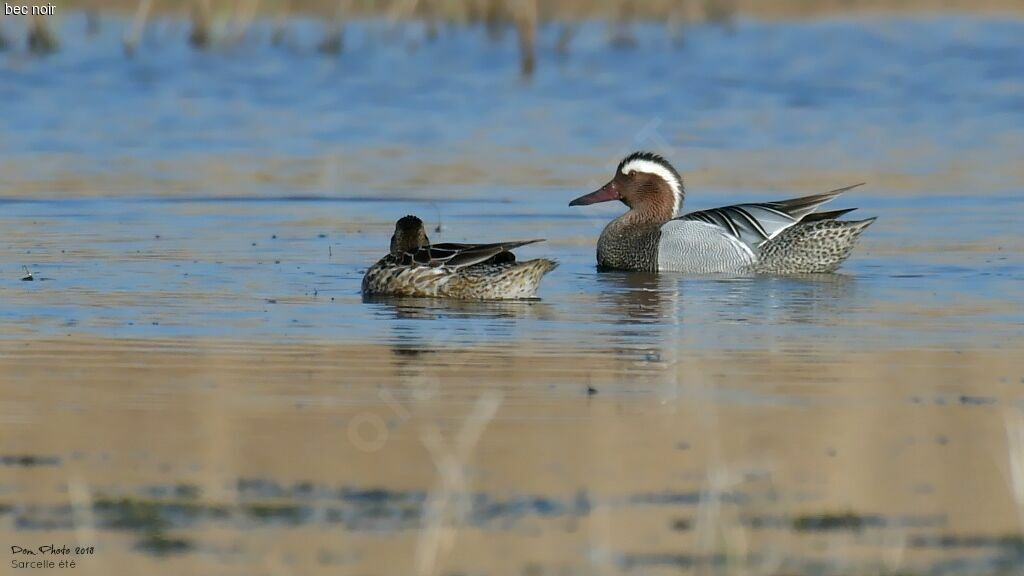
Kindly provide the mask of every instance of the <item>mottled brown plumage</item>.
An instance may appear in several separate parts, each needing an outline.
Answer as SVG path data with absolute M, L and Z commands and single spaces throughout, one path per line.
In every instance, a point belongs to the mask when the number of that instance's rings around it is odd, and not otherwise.
M 390 253 L 371 267 L 363 278 L 362 288 L 364 295 L 377 295 L 485 300 L 536 299 L 536 291 L 541 278 L 556 267 L 557 263 L 543 258 L 518 263 L 511 249 L 543 240 L 535 240 L 492 243 L 488 244 L 430 243 L 420 219 L 414 216 L 406 216 L 397 222 Z

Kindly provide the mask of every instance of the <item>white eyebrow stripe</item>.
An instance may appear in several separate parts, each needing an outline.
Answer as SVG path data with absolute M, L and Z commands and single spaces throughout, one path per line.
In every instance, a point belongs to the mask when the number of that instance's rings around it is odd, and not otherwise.
M 653 174 L 659 176 L 668 183 L 673 192 L 673 217 L 677 216 L 679 209 L 682 195 L 681 184 L 674 173 L 663 165 L 659 163 L 648 160 L 640 159 L 635 159 L 630 161 L 622 167 L 621 171 L 624 175 L 633 172 L 640 172 Z

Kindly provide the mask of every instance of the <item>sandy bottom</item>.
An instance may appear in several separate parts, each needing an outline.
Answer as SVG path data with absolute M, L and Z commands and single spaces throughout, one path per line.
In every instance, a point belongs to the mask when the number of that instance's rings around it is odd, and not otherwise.
M 671 573 L 742 566 L 765 573 L 869 573 L 880 568 L 925 572 L 952 561 L 966 573 L 987 573 L 1019 566 L 1021 513 L 1011 486 L 1021 484 L 1024 364 L 1019 349 L 953 352 L 916 349 L 852 353 L 819 351 L 810 362 L 762 351 L 679 352 L 677 360 L 637 361 L 607 350 L 561 353 L 518 347 L 415 350 L 376 346 L 236 344 L 225 342 L 69 338 L 0 342 L 0 456 L 0 524 L 5 541 L 34 547 L 48 543 L 96 545 L 96 555 L 81 558 L 77 574 L 283 573 L 406 574 L 416 573 L 515 574 Z

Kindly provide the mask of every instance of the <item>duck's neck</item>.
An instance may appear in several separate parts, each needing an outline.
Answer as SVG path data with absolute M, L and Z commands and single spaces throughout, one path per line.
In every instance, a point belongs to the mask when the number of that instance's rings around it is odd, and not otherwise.
M 605 227 L 598 241 L 597 256 L 599 265 L 604 268 L 631 270 L 656 271 L 657 265 L 657 249 L 661 226 L 669 220 L 672 211 L 670 206 L 669 210 L 658 213 L 633 209 L 613 220 Z
M 627 226 L 646 226 L 653 225 L 660 226 L 671 219 L 675 217 L 675 206 L 672 197 L 658 198 L 658 201 L 647 203 L 633 207 L 628 211 L 617 219 Z

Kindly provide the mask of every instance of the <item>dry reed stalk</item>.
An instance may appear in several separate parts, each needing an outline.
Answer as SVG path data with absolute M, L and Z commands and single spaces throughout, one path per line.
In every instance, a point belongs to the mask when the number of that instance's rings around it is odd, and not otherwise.
M 611 24 L 611 31 L 609 41 L 613 47 L 623 49 L 629 49 L 633 48 L 637 45 L 637 41 L 633 33 L 632 26 L 635 14 L 635 6 L 633 0 L 624 0 L 618 7 L 615 19 Z
M 561 25 L 556 42 L 556 54 L 561 58 L 565 58 L 569 56 L 571 42 L 575 34 L 575 25 L 569 22 L 566 22 Z
M 723 519 L 722 506 L 722 497 L 742 481 L 742 475 L 732 471 L 725 465 L 718 465 L 708 468 L 697 511 L 696 533 L 701 557 L 709 560 L 695 573 L 716 572 L 715 562 L 710 560 L 720 556 L 724 558 L 724 573 L 744 574 L 748 569 L 747 564 L 750 558 L 748 537 L 742 525 L 737 523 L 730 527 Z
M 77 545 L 83 547 L 95 546 L 98 541 L 96 531 L 96 521 L 93 514 L 94 502 L 91 490 L 86 482 L 82 480 L 77 471 L 72 473 L 68 483 L 68 494 L 71 508 L 74 536 Z M 89 559 L 101 561 L 98 556 Z
M 226 507 L 234 515 L 241 507 L 241 497 L 235 480 L 238 476 L 238 460 L 239 448 L 237 441 L 238 436 L 235 414 L 237 400 L 240 395 L 238 381 L 225 377 L 218 388 L 207 391 L 195 391 L 190 399 L 197 417 L 196 426 L 202 430 L 205 440 L 200 458 L 203 473 L 198 482 L 199 492 L 204 501 L 212 505 L 235 505 Z M 210 365 L 210 372 L 219 374 L 219 365 Z
M 152 7 L 152 0 L 140 0 L 136 11 L 133 18 L 131 27 L 126 33 L 123 43 L 125 54 L 130 57 L 134 55 L 140 41 L 142 35 Z
M 478 24 L 483 21 L 485 11 L 484 7 L 486 0 L 466 0 L 464 4 L 464 12 L 465 18 L 464 22 L 469 25 L 473 25 Z
M 882 563 L 885 568 L 884 574 L 900 574 L 904 565 L 904 560 L 908 543 L 907 530 L 903 528 L 894 528 L 885 532 L 883 536 L 882 555 Z
M 324 39 L 318 44 L 317 49 L 321 54 L 338 55 L 343 51 L 344 45 L 344 22 L 349 12 L 349 0 L 338 0 L 330 29 L 325 35 Z
M 521 75 L 529 78 L 534 72 L 536 64 L 536 41 L 538 25 L 538 13 L 537 0 L 520 0 L 517 20 L 520 53 Z
M 454 24 L 464 26 L 472 22 L 475 17 L 475 0 L 466 0 L 462 2 L 456 2 L 454 6 L 451 6 L 451 10 L 446 11 L 439 9 L 436 17 L 444 21 L 449 24 Z
M 412 17 L 419 5 L 419 0 L 398 0 L 388 12 L 388 19 L 392 24 L 400 20 L 408 19 Z
M 212 39 L 211 34 L 211 9 L 210 0 L 193 0 L 191 7 L 191 11 L 192 29 L 189 36 L 189 43 L 194 47 L 198 49 L 204 49 L 209 47 Z
M 275 15 L 274 26 L 271 38 L 271 43 L 276 46 L 281 45 L 284 41 L 286 33 L 286 29 L 290 12 L 290 2 L 286 0 L 281 3 L 280 11 Z
M 438 481 L 430 494 L 424 507 L 423 526 L 416 544 L 415 561 L 415 575 L 420 576 L 435 576 L 440 573 L 443 561 L 454 545 L 459 524 L 463 522 L 470 504 L 468 483 L 466 477 L 467 466 L 484 431 L 496 414 L 502 400 L 500 393 L 491 391 L 481 395 L 456 436 L 454 449 L 446 450 L 442 435 L 436 425 L 425 426 L 421 433 L 421 440 L 430 453 L 438 470 Z
M 689 5 L 689 0 L 667 0 L 666 15 L 665 20 L 668 34 L 673 46 L 681 46 L 685 40 L 685 28 L 688 19 Z
M 736 0 L 705 0 L 704 7 L 705 20 L 711 23 L 720 25 L 729 30 L 733 30 L 735 23 L 734 21 L 737 10 Z
M 493 40 L 499 40 L 503 35 L 505 26 L 508 20 L 506 10 L 503 0 L 484 0 L 482 17 L 489 37 Z
M 232 42 L 241 42 L 244 38 L 255 19 L 258 8 L 258 0 L 236 0 L 235 5 L 235 17 L 231 26 L 231 32 L 230 37 Z
M 91 37 L 97 35 L 100 31 L 100 19 L 98 11 L 94 9 L 86 10 L 85 17 L 85 25 L 86 34 Z
M 1007 412 L 1004 416 L 1004 423 L 1007 439 L 1008 465 L 1009 469 L 1008 478 L 1009 489 L 1016 505 L 1020 530 L 1024 533 L 1024 416 L 1019 412 Z
M 698 411 L 705 438 L 709 439 L 704 483 L 696 512 L 695 534 L 700 555 L 705 558 L 714 558 L 721 550 L 725 551 L 725 573 L 735 567 L 730 564 L 738 558 L 749 558 L 748 541 L 744 528 L 740 525 L 730 527 L 723 521 L 722 506 L 722 495 L 742 481 L 742 475 L 731 470 L 723 450 L 719 406 L 714 401 L 717 384 L 713 378 L 709 381 L 702 380 L 700 396 L 709 406 Z M 713 562 L 699 564 L 695 572 L 697 576 L 718 573 L 718 568 Z M 744 567 L 740 567 L 738 573 L 742 574 Z
M 58 42 L 49 26 L 47 17 L 39 15 L 32 15 L 30 27 L 27 40 L 27 46 L 29 51 L 36 54 L 48 54 L 56 51 L 58 47 Z
M 4 51 L 10 48 L 11 44 L 10 39 L 8 38 L 3 25 L 3 15 L 4 14 L 0 13 L 0 52 Z
M 436 0 L 424 0 L 424 16 L 426 28 L 426 39 L 431 42 L 436 40 L 439 35 L 439 11 L 437 5 L 435 4 Z

